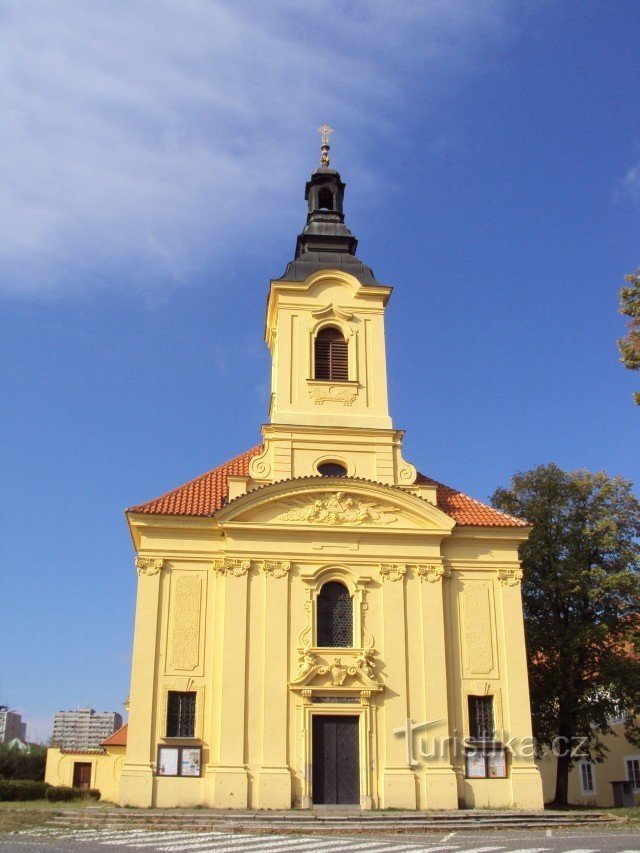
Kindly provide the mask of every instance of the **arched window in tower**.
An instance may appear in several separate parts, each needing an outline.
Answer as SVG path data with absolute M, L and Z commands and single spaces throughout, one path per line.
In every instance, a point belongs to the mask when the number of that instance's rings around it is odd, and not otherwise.
M 317 646 L 322 647 L 353 647 L 353 606 L 351 597 L 347 588 L 341 582 L 331 581 L 323 585 L 317 600 Z
M 314 378 L 318 380 L 333 381 L 348 381 L 348 345 L 341 331 L 334 327 L 325 327 L 316 335 L 314 351 L 315 361 Z
M 328 188 L 324 187 L 319 191 L 318 202 L 318 206 L 320 210 L 324 209 L 329 211 L 333 211 L 334 207 L 334 200 L 332 191 Z

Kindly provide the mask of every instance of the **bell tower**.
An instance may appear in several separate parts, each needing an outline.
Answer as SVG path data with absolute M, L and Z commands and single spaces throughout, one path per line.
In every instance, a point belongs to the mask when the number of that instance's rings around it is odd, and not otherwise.
M 345 223 L 343 207 L 345 184 L 330 164 L 328 135 L 332 130 L 325 125 L 319 130 L 322 134 L 321 162 L 304 188 L 308 209 L 306 224 L 297 238 L 294 257 L 281 277 L 271 281 L 266 316 L 265 337 L 272 359 L 270 423 L 264 426 L 265 452 L 253 460 L 249 474 L 256 479 L 274 480 L 344 470 L 344 474 L 396 485 L 409 485 L 415 481 L 415 469 L 401 458 L 402 431 L 394 430 L 388 407 L 384 314 L 392 289 L 376 280 L 373 273 L 355 254 L 358 242 Z

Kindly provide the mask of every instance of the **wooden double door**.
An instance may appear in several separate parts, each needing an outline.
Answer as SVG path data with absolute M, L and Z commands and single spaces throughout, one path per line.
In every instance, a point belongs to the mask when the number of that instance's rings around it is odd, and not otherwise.
M 313 804 L 360 805 L 360 797 L 359 716 L 333 715 L 318 715 L 314 714 L 312 718 L 312 764 Z

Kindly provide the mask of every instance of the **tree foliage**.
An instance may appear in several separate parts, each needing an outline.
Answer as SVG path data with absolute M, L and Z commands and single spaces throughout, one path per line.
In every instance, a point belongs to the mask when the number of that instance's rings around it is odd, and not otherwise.
M 498 488 L 491 499 L 494 507 L 529 520 L 534 525 L 529 539 L 519 547 L 524 573 L 522 592 L 530 676 L 533 727 L 539 746 L 562 747 L 578 737 L 585 737 L 584 747 L 593 760 L 602 760 L 606 751 L 601 736 L 612 731 L 608 722 L 623 707 L 628 713 L 624 732 L 633 743 L 640 745 L 640 611 L 640 505 L 626 479 L 580 470 L 568 473 L 551 463 L 514 476 L 508 489 Z M 567 802 L 568 774 L 573 762 L 568 749 L 558 760 L 555 803 L 563 804 Z
M 628 324 L 628 330 L 625 336 L 617 341 L 621 356 L 621 361 L 629 370 L 640 370 L 640 268 L 633 273 L 625 276 L 626 285 L 620 291 L 620 313 L 631 318 Z M 640 405 L 640 392 L 635 392 L 634 397 L 636 404 Z
M 19 780 L 30 780 L 39 781 L 44 780 L 47 750 L 45 746 L 34 744 L 29 745 L 28 750 L 6 744 L 0 744 L 0 779 Z

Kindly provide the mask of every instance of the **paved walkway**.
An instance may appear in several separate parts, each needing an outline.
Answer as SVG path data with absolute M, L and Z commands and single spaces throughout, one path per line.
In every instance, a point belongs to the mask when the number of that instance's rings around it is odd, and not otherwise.
M 622 827 L 589 830 L 547 830 L 523 832 L 507 831 L 496 834 L 486 832 L 464 833 L 451 832 L 427 837 L 400 837 L 312 836 L 231 834 L 226 832 L 174 832 L 170 831 L 90 829 L 86 830 L 34 829 L 0 837 L 0 850 L 4 853 L 25 853 L 39 851 L 46 853 L 132 853 L 229 853 L 339 853 L 427 853 L 434 851 L 445 853 L 640 853 L 640 831 Z

